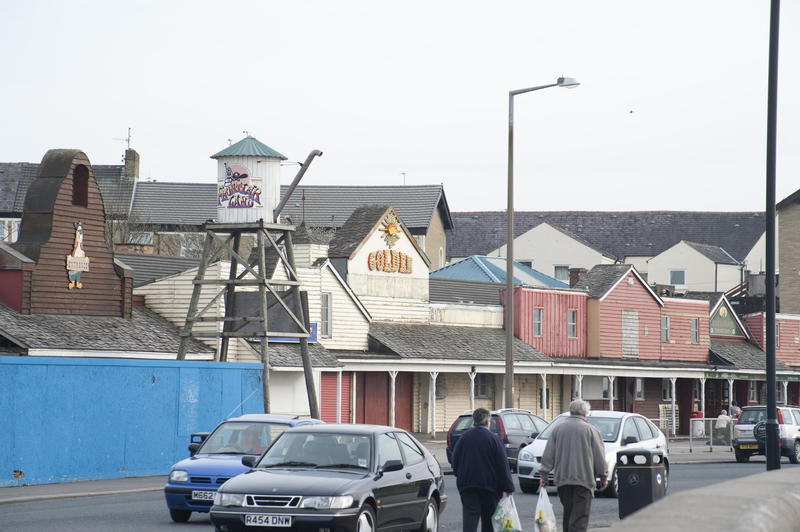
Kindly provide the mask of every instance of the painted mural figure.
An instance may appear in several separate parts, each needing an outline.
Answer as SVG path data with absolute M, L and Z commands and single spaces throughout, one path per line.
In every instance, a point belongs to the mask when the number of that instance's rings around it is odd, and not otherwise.
M 83 249 L 83 226 L 81 222 L 74 223 L 75 231 L 75 239 L 73 249 L 71 254 L 67 256 L 67 266 L 69 282 L 68 288 L 82 288 L 81 275 L 83 271 L 88 271 L 88 259 Z

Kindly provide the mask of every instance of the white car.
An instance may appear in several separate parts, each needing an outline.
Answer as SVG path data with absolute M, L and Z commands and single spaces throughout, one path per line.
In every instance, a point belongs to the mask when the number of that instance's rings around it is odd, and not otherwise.
M 642 415 L 627 412 L 596 410 L 591 410 L 586 420 L 599 430 L 604 442 L 606 462 L 609 482 L 607 492 L 609 496 L 616 497 L 618 492 L 618 479 L 615 469 L 617 453 L 620 449 L 641 449 L 660 450 L 664 452 L 664 464 L 668 478 L 669 468 L 666 437 L 654 424 Z M 555 418 L 537 437 L 533 442 L 520 450 L 518 457 L 518 479 L 521 490 L 526 493 L 538 493 L 540 481 L 539 469 L 541 465 L 541 458 L 552 429 L 569 416 L 567 412 Z M 550 485 L 553 486 L 553 475 L 551 471 L 549 477 Z

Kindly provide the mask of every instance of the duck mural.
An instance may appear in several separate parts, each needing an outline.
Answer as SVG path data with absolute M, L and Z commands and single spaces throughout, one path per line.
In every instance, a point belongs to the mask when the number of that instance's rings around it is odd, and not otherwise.
M 89 259 L 86 255 L 83 249 L 83 224 L 80 222 L 74 222 L 75 231 L 75 238 L 72 253 L 66 257 L 68 276 L 69 282 L 68 289 L 78 288 L 82 288 L 81 276 L 83 271 L 89 271 Z

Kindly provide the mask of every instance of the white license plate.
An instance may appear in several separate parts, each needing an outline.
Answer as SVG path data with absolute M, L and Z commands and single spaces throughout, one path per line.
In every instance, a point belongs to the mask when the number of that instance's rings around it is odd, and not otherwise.
M 213 501 L 216 492 L 212 491 L 193 490 L 191 495 L 192 500 L 200 500 Z
M 261 514 L 245 514 L 245 525 L 254 526 L 281 527 L 292 527 L 292 517 L 283 515 Z

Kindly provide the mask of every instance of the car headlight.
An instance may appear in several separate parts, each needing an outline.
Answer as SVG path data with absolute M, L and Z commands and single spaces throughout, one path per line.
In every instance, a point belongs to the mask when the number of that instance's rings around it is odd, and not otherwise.
M 341 509 L 350 507 L 353 503 L 353 497 L 348 495 L 349 496 L 317 496 L 304 498 L 301 504 L 301 508 L 328 509 Z
M 524 449 L 520 451 L 518 458 L 523 461 L 535 461 L 533 453 L 528 450 Z
M 188 482 L 188 472 L 181 470 L 174 470 L 170 472 L 169 480 L 172 482 L 176 482 L 183 483 Z
M 244 506 L 244 502 L 245 498 L 244 494 L 229 493 L 225 493 L 217 491 L 214 498 L 214 504 L 221 506 Z

